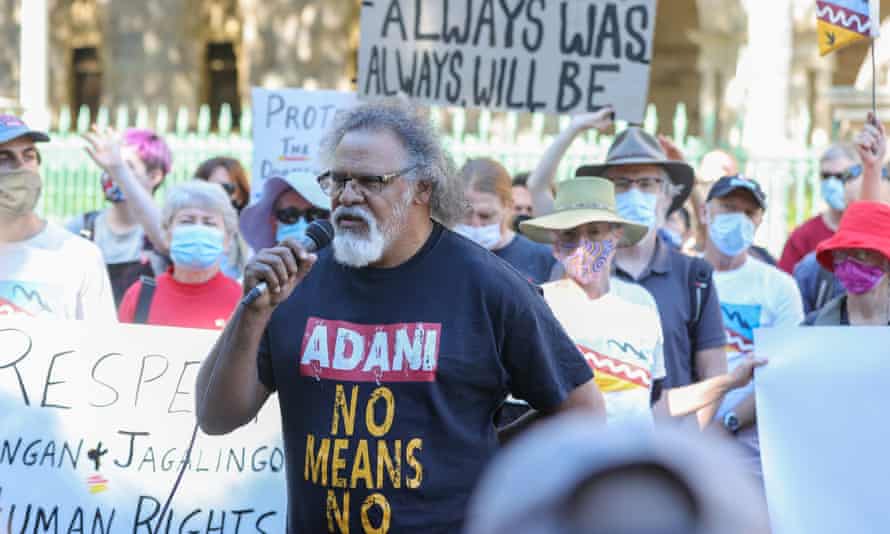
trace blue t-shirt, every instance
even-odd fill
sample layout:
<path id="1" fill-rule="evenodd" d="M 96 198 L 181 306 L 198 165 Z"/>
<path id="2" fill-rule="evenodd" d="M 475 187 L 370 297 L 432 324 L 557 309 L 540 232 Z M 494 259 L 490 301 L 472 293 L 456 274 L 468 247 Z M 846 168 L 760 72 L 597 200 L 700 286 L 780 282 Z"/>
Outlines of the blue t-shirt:
<path id="1" fill-rule="evenodd" d="M 506 261 L 535 284 L 542 284 L 550 280 L 551 272 L 556 262 L 551 247 L 530 240 L 522 235 L 516 234 L 513 240 L 506 246 L 501 249 L 492 252 Z"/>
<path id="2" fill-rule="evenodd" d="M 261 381 L 271 390 L 278 390 L 286 454 L 290 533 L 369 531 L 362 526 L 393 532 L 460 532 L 470 492 L 498 445 L 492 417 L 510 391 L 544 412 L 558 407 L 574 388 L 589 381 L 593 374 L 536 289 L 511 268 L 480 247 L 437 224 L 427 242 L 413 258 L 394 269 L 354 269 L 335 263 L 330 249 L 321 252 L 317 264 L 289 298 L 276 309 L 263 336 L 257 362 Z"/>

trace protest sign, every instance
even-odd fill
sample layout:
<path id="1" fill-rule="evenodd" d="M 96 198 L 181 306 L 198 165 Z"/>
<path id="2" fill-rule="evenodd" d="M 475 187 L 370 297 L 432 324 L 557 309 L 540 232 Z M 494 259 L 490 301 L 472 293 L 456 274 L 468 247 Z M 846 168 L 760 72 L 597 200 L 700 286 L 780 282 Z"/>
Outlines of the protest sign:
<path id="1" fill-rule="evenodd" d="M 571 113 L 593 111 L 606 104 L 614 105 L 618 118 L 641 123 L 646 104 L 655 22 L 655 0 L 498 0 L 463 1 L 449 0 L 375 0 L 362 2 L 358 88 L 362 96 L 392 96 L 400 92 L 427 104 L 532 112 Z"/>
<path id="2" fill-rule="evenodd" d="M 0 319 L 0 492 L 0 522 L 6 532 L 105 533 L 280 533 L 285 531 L 286 505 L 285 463 L 277 401 L 271 397 L 255 420 L 229 435 L 210 437 L 199 433 L 181 486 L 159 530 L 155 531 L 159 514 L 183 462 L 194 423 L 194 385 L 201 362 L 219 333 L 202 330 L 76 322 L 57 322 L 18 318 Z"/>
<path id="3" fill-rule="evenodd" d="M 253 133 L 252 200 L 256 200 L 261 195 L 264 181 L 273 177 L 286 178 L 290 176 L 303 173 L 316 176 L 322 172 L 318 156 L 320 142 L 332 124 L 339 110 L 353 106 L 356 102 L 355 93 L 332 91 L 312 91 L 297 89 L 270 90 L 261 88 L 252 88 Z"/>
<path id="4" fill-rule="evenodd" d="M 818 327 L 810 328 L 755 330 L 757 353 L 769 357 L 771 362 L 756 374 L 757 418 L 765 483 L 774 534 L 820 534 L 884 532 L 890 522 L 890 509 L 887 505 L 887 484 L 890 479 L 890 465 L 886 452 L 890 437 L 890 428 L 886 424 L 886 378 L 890 373 L 890 328 L 870 327 Z"/>

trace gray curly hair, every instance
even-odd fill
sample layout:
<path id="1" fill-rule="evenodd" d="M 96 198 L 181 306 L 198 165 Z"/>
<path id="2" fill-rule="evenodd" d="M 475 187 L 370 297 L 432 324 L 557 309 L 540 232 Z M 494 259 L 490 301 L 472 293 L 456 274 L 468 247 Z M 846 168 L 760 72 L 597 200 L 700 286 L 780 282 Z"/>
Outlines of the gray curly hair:
<path id="1" fill-rule="evenodd" d="M 422 114 L 418 108 L 403 100 L 377 100 L 340 112 L 332 128 L 321 143 L 321 158 L 328 166 L 333 160 L 333 153 L 347 132 L 360 130 L 371 131 L 387 130 L 396 135 L 402 142 L 409 155 L 410 165 L 414 167 L 415 180 L 428 182 L 432 185 L 431 196 L 432 217 L 444 225 L 451 226 L 462 218 L 466 210 L 462 184 L 458 178 L 453 160 L 444 149 L 438 132 L 429 119 Z"/>

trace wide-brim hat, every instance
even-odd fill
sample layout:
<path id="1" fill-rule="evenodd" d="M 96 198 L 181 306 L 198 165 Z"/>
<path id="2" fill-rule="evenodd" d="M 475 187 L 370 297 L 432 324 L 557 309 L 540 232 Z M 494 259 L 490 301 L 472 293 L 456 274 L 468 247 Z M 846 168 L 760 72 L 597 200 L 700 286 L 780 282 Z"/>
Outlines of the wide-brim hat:
<path id="1" fill-rule="evenodd" d="M 261 195 L 257 201 L 244 209 L 240 217 L 239 226 L 242 236 L 255 251 L 276 245 L 275 234 L 275 225 L 270 223 L 275 203 L 279 196 L 288 189 L 292 189 L 299 194 L 308 202 L 317 208 L 331 210 L 330 197 L 322 191 L 316 176 L 309 173 L 292 173 L 287 178 L 273 177 L 266 180 Z"/>
<path id="2" fill-rule="evenodd" d="M 631 222 L 618 215 L 615 205 L 614 185 L 607 179 L 596 177 L 584 177 L 560 182 L 557 187 L 553 213 L 521 222 L 519 226 L 521 232 L 534 241 L 545 243 L 553 243 L 556 232 L 567 230 L 591 223 L 600 222 L 617 223 L 624 227 L 624 239 L 621 246 L 632 246 L 641 240 L 650 229 L 646 226 Z"/>
<path id="3" fill-rule="evenodd" d="M 837 250 L 850 249 L 861 249 L 875 251 L 890 260 L 890 206 L 879 202 L 859 201 L 851 204 L 847 207 L 841 220 L 837 232 L 830 238 L 822 242 L 817 246 L 816 253 L 817 260 L 828 271 L 834 272 L 833 252 Z"/>
<path id="4" fill-rule="evenodd" d="M 693 168 L 683 161 L 676 161 L 668 159 L 657 139 L 639 127 L 631 126 L 618 135 L 609 149 L 605 163 L 601 164 L 580 166 L 576 171 L 575 177 L 600 176 L 605 176 L 607 169 L 618 166 L 635 165 L 658 165 L 665 169 L 673 183 L 682 189 L 674 198 L 668 212 L 672 212 L 683 205 L 691 193 L 695 176 Z"/>

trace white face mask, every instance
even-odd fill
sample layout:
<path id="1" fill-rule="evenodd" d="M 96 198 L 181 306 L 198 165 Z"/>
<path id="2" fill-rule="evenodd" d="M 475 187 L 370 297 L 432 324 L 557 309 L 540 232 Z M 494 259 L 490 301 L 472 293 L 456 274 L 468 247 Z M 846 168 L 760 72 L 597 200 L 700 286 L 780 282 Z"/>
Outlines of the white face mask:
<path id="1" fill-rule="evenodd" d="M 454 227 L 455 232 L 475 242 L 486 249 L 492 250 L 502 239 L 500 223 L 496 223 L 491 225 L 479 227 L 475 227 L 464 224 L 459 224 Z"/>

